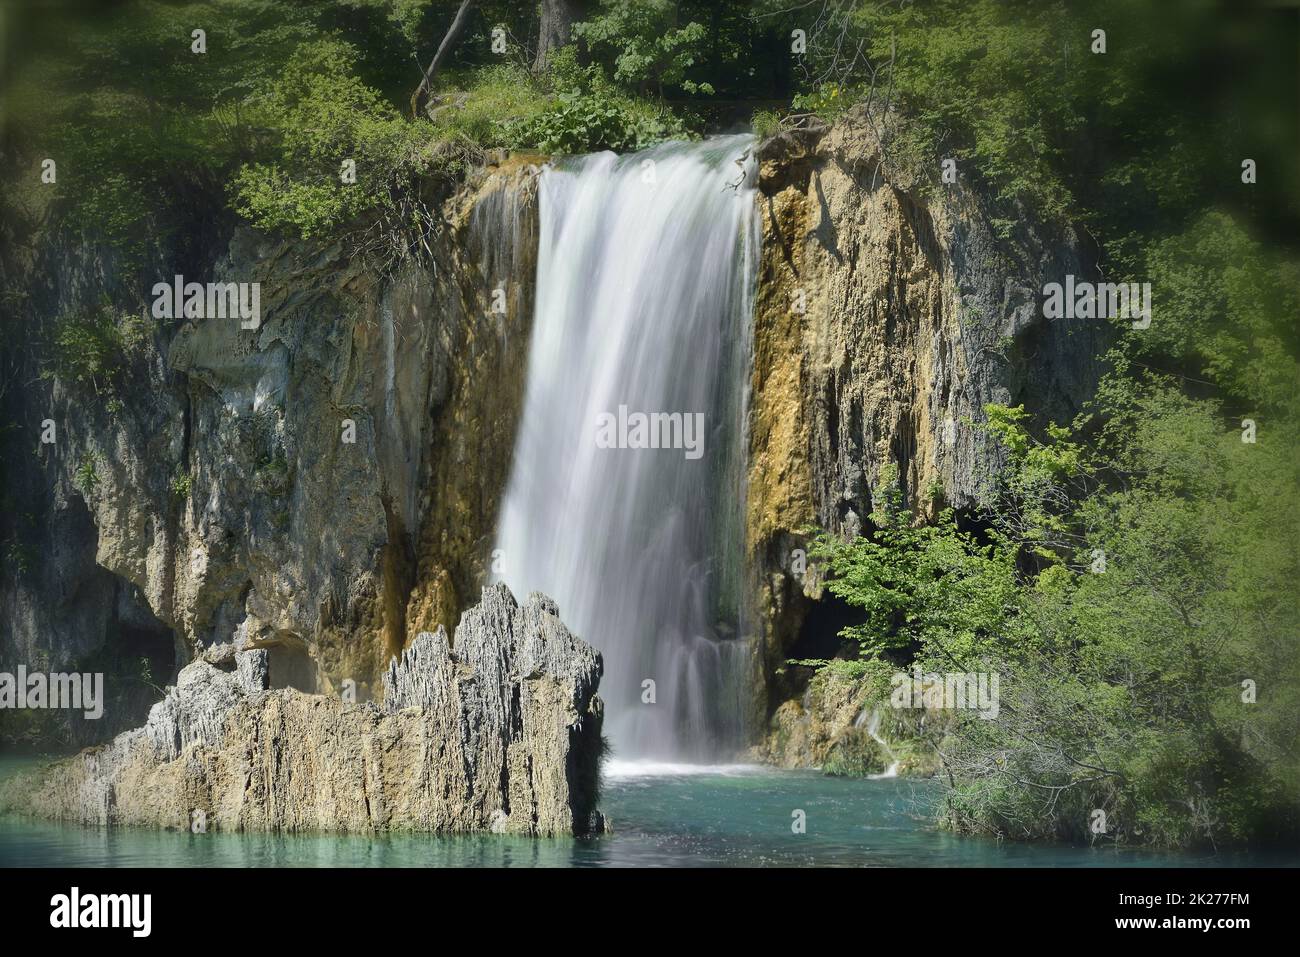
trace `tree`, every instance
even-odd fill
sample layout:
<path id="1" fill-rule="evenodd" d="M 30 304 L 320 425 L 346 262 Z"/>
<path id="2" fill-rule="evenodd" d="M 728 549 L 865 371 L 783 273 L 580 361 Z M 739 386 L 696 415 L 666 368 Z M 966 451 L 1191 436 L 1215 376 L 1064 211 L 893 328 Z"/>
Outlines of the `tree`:
<path id="1" fill-rule="evenodd" d="M 680 26 L 678 5 L 670 0 L 602 0 L 599 11 L 575 27 L 574 32 L 584 40 L 593 52 L 612 60 L 614 80 L 645 95 L 654 93 L 663 96 L 666 87 L 676 87 L 689 94 L 713 95 L 714 89 L 702 67 L 707 62 L 710 40 L 706 26 L 692 19 Z"/>
<path id="2" fill-rule="evenodd" d="M 429 65 L 424 72 L 421 82 L 413 94 L 411 100 L 412 114 L 413 118 L 418 117 L 428 99 L 432 81 L 438 70 L 443 64 L 467 24 L 470 12 L 478 0 L 463 0 L 454 18 Z"/>
<path id="3" fill-rule="evenodd" d="M 542 0 L 537 51 L 533 66 L 534 72 L 540 73 L 546 68 L 548 59 L 552 52 L 568 44 L 571 40 L 573 24 L 583 19 L 584 7 L 582 0 Z"/>

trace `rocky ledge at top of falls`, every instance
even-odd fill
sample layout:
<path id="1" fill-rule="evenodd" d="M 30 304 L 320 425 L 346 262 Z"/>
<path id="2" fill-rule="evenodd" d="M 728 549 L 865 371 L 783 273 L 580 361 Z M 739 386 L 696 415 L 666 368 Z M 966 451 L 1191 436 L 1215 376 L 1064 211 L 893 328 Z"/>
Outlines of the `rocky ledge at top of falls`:
<path id="1" fill-rule="evenodd" d="M 266 650 L 252 649 L 204 657 L 181 669 L 176 686 L 151 711 L 145 726 L 0 786 L 0 809 L 58 820 L 188 829 L 199 819 L 207 829 L 227 831 L 490 831 L 538 835 L 584 834 L 604 829 L 595 806 L 601 749 L 602 702 L 596 693 L 603 666 L 599 653 L 567 630 L 550 598 L 535 593 L 521 606 L 504 585 L 491 585 L 460 620 L 453 649 L 445 629 L 421 633 L 384 675 L 384 705 L 349 703 L 292 689 L 267 690 Z"/>

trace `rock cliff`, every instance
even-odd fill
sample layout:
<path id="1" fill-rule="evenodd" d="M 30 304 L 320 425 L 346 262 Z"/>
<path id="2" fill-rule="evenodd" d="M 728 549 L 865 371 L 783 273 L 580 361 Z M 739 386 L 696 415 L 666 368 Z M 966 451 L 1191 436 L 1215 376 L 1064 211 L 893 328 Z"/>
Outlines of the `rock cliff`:
<path id="1" fill-rule="evenodd" d="M 522 392 L 535 252 L 534 166 L 513 160 L 489 165 L 439 197 L 424 256 L 394 267 L 356 247 L 271 236 L 240 226 L 208 232 L 196 224 L 185 242 L 154 251 L 154 261 L 131 272 L 95 243 L 49 242 L 25 262 L 7 258 L 2 279 L 18 308 L 4 313 L 7 333 L 28 332 L 11 355 L 25 388 L 0 392 L 5 414 L 5 505 L 0 535 L 11 560 L 0 577 L 0 665 L 105 671 L 109 705 L 104 721 L 88 722 L 47 711 L 42 717 L 71 721 L 72 743 L 99 741 L 142 720 L 159 684 L 170 681 L 178 668 L 239 636 L 248 649 L 266 649 L 271 687 L 336 692 L 352 681 L 362 702 L 376 695 L 387 663 L 419 632 L 452 625 L 484 580 Z M 260 282 L 261 324 L 251 331 L 232 319 L 153 320 L 138 276 L 169 280 L 177 273 L 189 281 Z M 131 321 L 132 339 L 93 386 L 56 373 L 52 344 L 69 320 L 103 307 Z M 55 423 L 55 442 L 37 442 L 45 419 Z M 22 727 L 10 712 L 0 725 Z"/>
<path id="2" fill-rule="evenodd" d="M 160 685 L 190 661 L 263 650 L 269 688 L 334 693 L 354 682 L 360 702 L 379 698 L 383 673 L 420 633 L 450 627 L 490 573 L 492 538 L 518 420 L 532 311 L 537 234 L 535 157 L 498 157 L 436 202 L 437 222 L 420 261 L 381 270 L 355 248 L 271 237 L 242 227 L 197 232 L 186 245 L 156 251 L 149 276 L 262 283 L 261 326 L 249 332 L 233 321 L 144 322 L 114 381 L 93 389 L 63 377 L 41 378 L 59 321 L 106 299 L 120 310 L 141 301 L 142 289 L 125 287 L 124 266 L 88 243 L 55 243 L 24 264 L 0 255 L 6 296 L 21 304 L 7 331 L 31 336 L 17 364 L 26 389 L 0 393 L 6 417 L 20 428 L 0 433 L 6 467 L 0 537 L 11 560 L 0 579 L 0 667 L 106 670 L 111 709 L 101 723 L 72 719 L 75 744 L 95 742 L 141 722 Z M 904 497 L 921 514 L 945 501 L 965 510 L 979 502 L 1000 465 L 997 449 L 978 430 L 986 402 L 1024 404 L 1060 422 L 1077 412 L 1093 388 L 1103 324 L 1042 318 L 1038 295 L 1045 282 L 1091 271 L 1088 247 L 1071 231 L 1039 226 L 1029 211 L 999 209 L 965 181 L 927 193 L 888 169 L 870 123 L 852 112 L 833 125 L 780 134 L 758 148 L 763 243 L 754 317 L 746 533 L 753 629 L 761 641 L 763 664 L 747 723 L 759 741 L 782 702 L 802 702 L 808 676 L 784 667 L 785 658 L 833 655 L 844 613 L 798 565 L 808 525 L 848 534 L 863 531 L 884 465 L 896 464 Z M 817 748 L 765 747 L 763 754 L 782 763 L 815 762 Z M 56 443 L 35 441 L 46 418 L 57 424 Z"/>
<path id="3" fill-rule="evenodd" d="M 552 601 L 535 593 L 521 607 L 503 585 L 484 588 L 481 602 L 463 614 L 453 649 L 445 629 L 421 633 L 384 674 L 385 702 L 358 704 L 290 689 L 268 690 L 267 650 L 241 646 L 217 663 L 202 658 L 182 668 L 176 686 L 152 708 L 145 726 L 0 787 L 0 810 L 89 824 L 231 831 L 490 831 L 534 835 L 586 834 L 604 828 L 596 807 L 603 707 L 596 693 L 602 668 L 600 655 L 565 628 Z"/>
<path id="4" fill-rule="evenodd" d="M 786 657 L 831 657 L 837 651 L 836 633 L 851 612 L 824 596 L 814 568 L 804 575 L 799 557 L 807 526 L 853 536 L 866 528 L 883 466 L 896 465 L 903 498 L 919 515 L 932 514 L 941 502 L 966 510 L 984 500 L 1002 463 L 997 446 L 980 431 L 986 403 L 1021 405 L 1061 423 L 1078 413 L 1096 385 L 1106 324 L 1080 320 L 1045 320 L 1040 307 L 1043 284 L 1091 271 L 1088 248 L 1071 230 L 1043 227 L 1028 209 L 1002 210 L 965 181 L 926 192 L 884 161 L 873 124 L 857 111 L 831 125 L 817 124 L 773 137 L 759 146 L 763 247 L 755 314 L 747 543 L 767 661 L 769 714 L 783 701 L 802 701 L 807 675 L 782 669 Z M 764 752 L 784 763 L 798 763 L 790 747 L 769 741 Z M 800 749 L 808 764 L 820 763 L 826 748 Z M 779 716 L 771 732 L 783 733 Z"/>

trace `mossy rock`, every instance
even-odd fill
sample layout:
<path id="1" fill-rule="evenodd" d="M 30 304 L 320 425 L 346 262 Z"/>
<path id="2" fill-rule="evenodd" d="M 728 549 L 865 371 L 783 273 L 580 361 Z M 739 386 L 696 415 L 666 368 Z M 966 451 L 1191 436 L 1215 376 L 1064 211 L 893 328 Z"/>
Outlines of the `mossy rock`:
<path id="1" fill-rule="evenodd" d="M 855 729 L 846 734 L 834 744 L 822 765 L 822 773 L 828 776 L 847 777 L 864 777 L 885 772 L 891 762 L 889 754 L 865 732 Z"/>
<path id="2" fill-rule="evenodd" d="M 927 742 L 917 739 L 909 739 L 894 747 L 895 757 L 898 762 L 898 775 L 910 777 L 933 777 L 941 769 L 941 761 L 938 754 Z"/>

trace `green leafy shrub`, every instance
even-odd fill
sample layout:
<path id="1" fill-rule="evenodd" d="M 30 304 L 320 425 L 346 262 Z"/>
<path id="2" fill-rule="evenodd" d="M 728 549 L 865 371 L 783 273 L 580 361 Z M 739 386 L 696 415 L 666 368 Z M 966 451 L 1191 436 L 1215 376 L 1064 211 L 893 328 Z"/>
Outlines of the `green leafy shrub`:
<path id="1" fill-rule="evenodd" d="M 776 134 L 780 129 L 780 118 L 777 113 L 770 111 L 757 111 L 752 115 L 751 124 L 754 135 L 762 141 Z"/>
<path id="2" fill-rule="evenodd" d="M 835 744 L 823 763 L 821 770 L 826 776 L 845 777 L 863 777 L 884 772 L 889 764 L 889 755 L 864 731 L 854 728 Z"/>
<path id="3" fill-rule="evenodd" d="M 430 101 L 434 132 L 439 138 L 467 143 L 482 148 L 502 148 L 517 145 L 510 131 L 515 126 L 528 123 L 556 104 L 556 97 L 526 70 L 515 63 L 488 65 L 472 72 L 446 77 Z"/>
<path id="4" fill-rule="evenodd" d="M 87 497 L 92 493 L 100 481 L 95 460 L 92 455 L 86 455 L 82 459 L 74 474 L 74 484 Z"/>
<path id="5" fill-rule="evenodd" d="M 276 448 L 273 453 L 260 459 L 254 473 L 254 484 L 258 491 L 273 496 L 285 496 L 292 486 L 292 475 L 285 451 L 281 448 Z"/>
<path id="6" fill-rule="evenodd" d="M 358 53 L 351 45 L 331 38 L 302 44 L 290 58 L 282 73 L 252 96 L 248 105 L 277 138 L 279 155 L 274 161 L 244 165 L 233 178 L 232 189 L 236 209 L 263 229 L 288 229 L 306 238 L 331 229 L 367 210 L 394 207 L 393 191 L 428 167 L 432 137 L 428 122 L 408 122 L 382 96 L 356 76 Z M 345 161 L 355 162 L 356 183 L 345 182 L 342 174 Z"/>
<path id="7" fill-rule="evenodd" d="M 254 132 L 238 108 L 238 101 L 257 85 L 278 72 L 296 43 L 319 33 L 307 5 L 270 0 L 231 3 L 226 0 L 194 0 L 181 5 L 147 2 L 104 5 L 89 17 L 76 4 L 51 7 L 30 15 L 43 29 L 23 29 L 39 51 L 15 57 L 3 91 L 6 133 L 15 143 L 40 144 L 36 156 L 57 159 L 57 182 L 37 185 L 39 202 L 57 204 L 55 221 L 115 250 L 122 274 L 145 268 L 158 244 L 184 227 L 197 197 L 220 198 L 222 184 L 253 147 Z M 211 27 L 209 40 L 221 48 L 201 56 L 190 52 L 190 31 L 202 24 L 221 24 L 220 41 Z M 19 182 L 30 182 L 24 159 Z"/>
<path id="8" fill-rule="evenodd" d="M 1006 637 L 1015 617 L 1019 597 L 1014 550 L 997 538 L 987 545 L 958 529 L 952 510 L 945 510 L 934 524 L 916 525 L 910 511 L 903 507 L 896 465 L 882 467 L 870 533 L 846 542 L 825 534 L 815 538 L 808 552 L 811 558 L 824 560 L 830 576 L 826 587 L 834 594 L 866 612 L 866 622 L 844 628 L 840 636 L 858 643 L 863 659 L 875 659 L 890 649 L 916 646 L 933 649 L 936 655 L 972 657 L 982 654 L 990 643 Z"/>
<path id="9" fill-rule="evenodd" d="M 947 783 L 942 819 L 953 829 L 1032 839 L 1097 840 L 1087 827 L 1095 809 L 1107 813 L 1106 841 L 1189 845 L 1257 841 L 1300 835 L 1300 766 L 1291 746 L 1293 709 L 1300 706 L 1300 600 L 1291 584 L 1300 573 L 1293 524 L 1278 522 L 1266 503 L 1300 501 L 1299 430 L 1292 414 L 1274 420 L 1278 430 L 1267 445 L 1243 443 L 1238 429 L 1225 429 L 1219 401 L 1185 396 L 1168 376 L 1133 377 L 1126 371 L 1109 377 L 1098 407 L 1116 413 L 1110 439 L 1086 450 L 1078 442 L 1090 424 L 1033 433 L 1023 410 L 989 407 L 989 423 L 1010 458 L 995 504 L 983 513 L 983 539 L 961 530 L 950 511 L 930 525 L 917 525 L 897 501 L 886 475 L 870 533 L 847 543 L 822 535 L 811 552 L 828 564 L 830 590 L 866 612 L 867 621 L 843 633 L 858 640 L 865 660 L 880 661 L 886 652 L 907 651 L 924 671 L 992 672 L 1000 675 L 1001 705 L 997 721 L 959 711 L 942 755 Z M 1271 696 L 1252 697 L 1256 676 L 1267 676 Z"/>
<path id="10" fill-rule="evenodd" d="M 843 86 L 837 83 L 823 83 L 807 92 L 797 93 L 792 97 L 791 107 L 794 111 L 814 113 L 828 121 L 833 121 L 861 100 L 866 92 L 861 86 L 855 85 Z"/>
<path id="11" fill-rule="evenodd" d="M 545 152 L 565 154 L 574 154 L 605 150 L 620 152 L 639 150 L 666 140 L 687 135 L 683 125 L 664 111 L 650 110 L 630 103 L 626 98 L 598 93 L 569 92 L 559 95 L 558 105 L 535 118 L 511 128 L 512 137 L 517 144 L 531 146 Z"/>
<path id="12" fill-rule="evenodd" d="M 606 79 L 599 66 L 578 67 L 572 48 L 564 48 L 552 58 L 549 75 L 550 85 L 559 91 L 548 108 L 527 119 L 510 123 L 506 128 L 512 146 L 534 148 L 551 153 L 574 154 L 601 150 L 628 151 L 642 149 L 665 140 L 690 136 L 685 122 L 663 107 L 620 91 Z"/>
<path id="13" fill-rule="evenodd" d="M 695 79 L 696 67 L 704 66 L 708 59 L 711 36 L 704 25 L 694 20 L 678 25 L 679 5 L 671 0 L 601 0 L 599 9 L 572 28 L 575 36 L 586 42 L 596 53 L 607 52 L 613 59 L 615 81 L 644 93 L 652 91 L 662 94 L 665 87 L 677 87 L 688 93 L 713 94 L 713 86 L 706 78 Z"/>
<path id="14" fill-rule="evenodd" d="M 142 354 L 151 333 L 151 321 L 140 315 L 122 315 L 109 304 L 103 304 L 63 315 L 56 321 L 49 345 L 49 362 L 40 375 L 47 380 L 57 378 L 91 388 L 98 395 L 112 396 L 129 364 Z"/>

